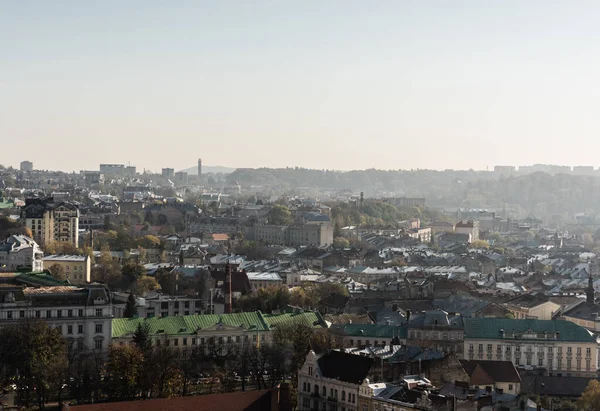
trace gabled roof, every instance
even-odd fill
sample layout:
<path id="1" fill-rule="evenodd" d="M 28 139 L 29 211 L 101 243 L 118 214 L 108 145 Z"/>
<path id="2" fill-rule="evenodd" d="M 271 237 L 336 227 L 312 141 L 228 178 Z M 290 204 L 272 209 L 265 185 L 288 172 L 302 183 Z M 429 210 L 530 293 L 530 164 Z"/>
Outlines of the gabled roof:
<path id="1" fill-rule="evenodd" d="M 330 351 L 319 358 L 318 363 L 321 373 L 324 378 L 335 379 L 354 384 L 361 384 L 366 379 L 371 368 L 374 362 L 372 358 L 355 355 L 337 351 Z"/>
<path id="2" fill-rule="evenodd" d="M 511 361 L 461 360 L 463 367 L 469 376 L 472 377 L 476 371 L 477 367 L 480 367 L 483 372 L 490 378 L 492 383 L 509 382 L 521 382 L 521 378 L 517 370 Z M 472 378 L 471 383 L 473 385 L 484 385 L 483 380 L 480 382 L 475 382 Z"/>

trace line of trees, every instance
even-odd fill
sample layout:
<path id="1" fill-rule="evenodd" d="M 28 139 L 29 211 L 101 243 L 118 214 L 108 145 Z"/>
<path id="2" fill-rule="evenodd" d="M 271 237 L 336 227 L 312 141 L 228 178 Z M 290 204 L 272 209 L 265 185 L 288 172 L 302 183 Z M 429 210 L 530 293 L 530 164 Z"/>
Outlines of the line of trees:
<path id="1" fill-rule="evenodd" d="M 82 403 L 105 401 L 123 401 L 141 398 L 183 396 L 197 393 L 199 383 L 208 392 L 228 392 L 239 390 L 271 388 L 288 379 L 294 388 L 297 381 L 297 373 L 310 349 L 318 351 L 341 347 L 341 342 L 330 334 L 316 331 L 305 325 L 282 326 L 274 331 L 274 340 L 271 345 L 251 338 L 238 344 L 232 342 L 222 343 L 210 338 L 203 346 L 196 345 L 184 350 L 168 345 L 164 339 L 153 344 L 147 323 L 141 323 L 134 334 L 132 344 L 112 345 L 107 352 L 78 350 L 55 329 L 40 320 L 32 319 L 0 329 L 0 381 L 2 388 L 15 384 L 17 399 L 26 407 L 35 404 L 42 410 L 48 402 L 58 402 L 60 407 L 67 399 Z"/>

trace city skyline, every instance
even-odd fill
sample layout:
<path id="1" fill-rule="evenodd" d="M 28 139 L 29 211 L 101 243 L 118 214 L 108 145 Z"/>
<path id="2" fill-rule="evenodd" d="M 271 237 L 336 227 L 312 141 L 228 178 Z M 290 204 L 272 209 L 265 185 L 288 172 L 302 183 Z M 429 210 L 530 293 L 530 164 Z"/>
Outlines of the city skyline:
<path id="1" fill-rule="evenodd" d="M 297 5 L 262 1 L 215 3 L 182 1 L 168 7 L 157 1 L 54 2 L 32 1 L 0 4 L 1 46 L 6 56 L 0 64 L 0 135 L 3 141 L 0 163 L 18 166 L 11 153 L 28 151 L 25 157 L 42 169 L 80 170 L 101 162 L 134 164 L 141 170 L 192 166 L 200 155 L 212 164 L 234 167 L 300 167 L 320 169 L 490 169 L 496 164 L 594 164 L 600 125 L 595 119 L 595 102 L 600 95 L 596 73 L 600 60 L 595 52 L 600 34 L 594 19 L 600 6 L 587 0 L 571 4 L 540 2 L 462 0 L 457 2 L 382 2 L 375 5 L 357 1 L 310 2 Z"/>

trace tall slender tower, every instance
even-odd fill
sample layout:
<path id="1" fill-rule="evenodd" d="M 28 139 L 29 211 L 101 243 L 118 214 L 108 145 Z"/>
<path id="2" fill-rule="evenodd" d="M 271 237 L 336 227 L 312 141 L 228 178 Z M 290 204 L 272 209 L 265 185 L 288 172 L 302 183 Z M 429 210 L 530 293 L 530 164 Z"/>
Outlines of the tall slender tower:
<path id="1" fill-rule="evenodd" d="M 201 177 L 202 171 L 202 160 L 200 157 L 198 160 L 198 177 Z"/>

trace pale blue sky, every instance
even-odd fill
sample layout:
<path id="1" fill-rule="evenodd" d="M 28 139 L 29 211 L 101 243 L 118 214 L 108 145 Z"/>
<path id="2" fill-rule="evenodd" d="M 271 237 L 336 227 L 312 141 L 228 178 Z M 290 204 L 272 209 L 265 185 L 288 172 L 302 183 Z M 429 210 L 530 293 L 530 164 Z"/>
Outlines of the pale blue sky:
<path id="1" fill-rule="evenodd" d="M 49 0 L 0 2 L 0 163 L 15 166 L 24 158 L 34 161 L 36 168 L 95 169 L 100 162 L 130 162 L 140 169 L 180 168 L 194 165 L 200 155 L 206 164 L 240 167 L 285 166 L 337 169 L 378 168 L 485 168 L 492 165 L 544 163 L 600 165 L 600 1 L 473 0 L 355 1 L 351 0 L 259 1 Z"/>

